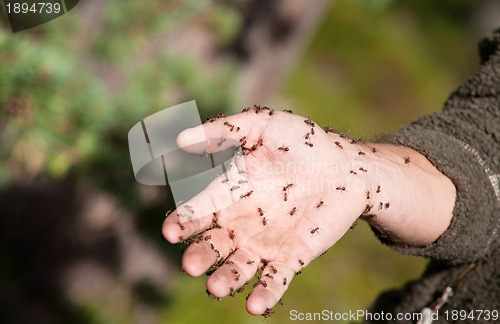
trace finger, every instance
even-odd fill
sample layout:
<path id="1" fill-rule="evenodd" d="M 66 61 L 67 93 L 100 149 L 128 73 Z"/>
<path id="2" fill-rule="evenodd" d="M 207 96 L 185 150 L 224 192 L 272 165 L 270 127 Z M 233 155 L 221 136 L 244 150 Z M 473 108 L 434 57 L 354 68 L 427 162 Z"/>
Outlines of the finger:
<path id="1" fill-rule="evenodd" d="M 285 264 L 277 263 L 269 263 L 263 270 L 259 281 L 247 300 L 246 306 L 248 313 L 255 315 L 260 315 L 265 313 L 267 309 L 272 309 L 276 303 L 280 300 L 283 295 L 288 288 L 295 274 L 295 272 Z"/>
<path id="2" fill-rule="evenodd" d="M 258 263 L 256 260 L 256 256 L 250 252 L 239 249 L 237 249 L 232 256 L 231 254 L 224 264 L 215 271 L 207 280 L 207 288 L 210 293 L 217 297 L 221 298 L 230 294 L 232 295 L 237 290 L 247 284 L 254 275 L 257 269 Z"/>
<path id="3" fill-rule="evenodd" d="M 238 160 L 228 166 L 227 171 L 222 175 L 218 177 L 200 193 L 184 204 L 179 206 L 176 211 L 167 217 L 164 222 L 162 230 L 165 238 L 172 243 L 177 243 L 188 237 L 207 229 L 212 226 L 220 226 L 219 221 L 220 212 L 229 209 L 234 209 L 234 204 L 251 191 L 246 177 L 246 173 L 239 173 L 245 167 Z M 225 213 L 229 215 L 241 215 L 243 210 L 234 210 L 235 213 Z"/>
<path id="4" fill-rule="evenodd" d="M 223 229 L 215 228 L 204 233 L 201 239 L 189 246 L 184 253 L 182 260 L 182 266 L 185 272 L 191 276 L 198 277 L 219 261 L 224 259 L 233 251 L 233 241 L 228 237 L 228 232 Z"/>
<path id="5" fill-rule="evenodd" d="M 177 142 L 178 146 L 187 151 L 193 153 L 201 153 L 207 151 L 212 153 L 230 148 L 235 143 L 239 143 L 243 146 L 256 144 L 260 138 L 267 121 L 275 115 L 269 116 L 269 113 L 259 114 L 255 114 L 254 110 L 217 119 L 199 126 L 185 130 L 178 135 Z M 207 142 L 207 139 L 215 139 Z M 228 138 L 232 141 L 227 141 Z"/>

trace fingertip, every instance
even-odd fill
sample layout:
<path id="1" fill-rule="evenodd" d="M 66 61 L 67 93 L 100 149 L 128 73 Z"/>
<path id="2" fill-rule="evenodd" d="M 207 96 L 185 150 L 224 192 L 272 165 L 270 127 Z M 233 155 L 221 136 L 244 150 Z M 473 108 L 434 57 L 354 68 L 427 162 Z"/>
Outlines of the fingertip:
<path id="1" fill-rule="evenodd" d="M 162 233 L 166 240 L 172 244 L 179 243 L 182 239 L 181 240 L 182 235 L 182 231 L 178 223 L 167 222 L 166 219 L 162 227 Z"/>
<path id="2" fill-rule="evenodd" d="M 198 143 L 205 143 L 205 146 L 207 140 L 205 134 L 203 130 L 203 127 L 199 126 L 198 127 L 190 128 L 183 130 L 177 137 L 176 142 L 177 140 L 177 145 L 181 148 L 186 148 Z"/>
<path id="3" fill-rule="evenodd" d="M 185 272 L 189 275 L 193 277 L 197 277 L 201 275 L 205 272 L 209 265 L 214 263 L 210 260 L 208 260 L 209 256 L 207 256 L 206 252 L 203 247 L 198 244 L 192 244 L 186 251 L 182 259 L 182 266 Z"/>
<path id="4" fill-rule="evenodd" d="M 252 293 L 248 299 L 246 303 L 246 306 L 247 312 L 253 315 L 262 315 L 266 310 L 268 308 L 266 304 L 266 300 L 259 295 Z"/>
<path id="5" fill-rule="evenodd" d="M 215 272 L 215 273 L 210 276 L 207 281 L 206 286 L 207 284 L 207 289 L 215 296 L 219 298 L 226 297 L 229 293 L 229 286 L 228 279 L 226 275 L 222 273 Z"/>

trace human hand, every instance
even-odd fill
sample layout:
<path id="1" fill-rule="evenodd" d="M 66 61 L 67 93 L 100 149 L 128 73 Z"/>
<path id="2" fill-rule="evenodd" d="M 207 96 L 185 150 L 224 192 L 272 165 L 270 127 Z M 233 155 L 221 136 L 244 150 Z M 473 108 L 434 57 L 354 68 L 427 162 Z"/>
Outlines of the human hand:
<path id="1" fill-rule="evenodd" d="M 414 171 L 392 172 L 408 164 L 401 154 L 411 153 L 408 158 L 414 159 L 417 165 L 423 163 L 415 152 L 401 152 L 383 145 L 370 145 L 350 139 L 327 128 L 321 129 L 310 120 L 288 113 L 257 108 L 235 115 L 221 118 L 194 129 L 184 131 L 178 138 L 179 147 L 186 148 L 205 139 L 200 134 L 201 127 L 208 138 L 232 139 L 243 144 L 246 154 L 242 158 L 246 167 L 244 178 L 238 165 L 228 170 L 227 176 L 217 178 L 201 193 L 181 206 L 164 221 L 163 234 L 173 244 L 192 235 L 203 232 L 187 249 L 183 258 L 183 268 L 189 275 L 199 276 L 214 264 L 221 265 L 207 280 L 207 290 L 218 298 L 232 294 L 249 281 L 261 267 L 260 280 L 247 301 L 247 309 L 252 315 L 264 314 L 277 303 L 288 287 L 295 274 L 334 244 L 347 232 L 353 222 L 363 214 L 398 239 L 412 241 L 413 230 L 403 229 L 413 223 L 400 224 L 393 219 L 398 212 L 414 204 L 397 188 L 408 179 L 407 174 L 418 176 L 420 167 Z M 235 197 L 241 197 L 235 204 L 225 207 L 221 199 L 222 194 L 233 188 Z M 207 148 L 197 148 L 199 154 L 208 149 L 212 152 L 228 148 L 229 141 L 220 141 L 223 145 Z M 179 211 L 187 205 L 197 216 L 189 222 Z"/>

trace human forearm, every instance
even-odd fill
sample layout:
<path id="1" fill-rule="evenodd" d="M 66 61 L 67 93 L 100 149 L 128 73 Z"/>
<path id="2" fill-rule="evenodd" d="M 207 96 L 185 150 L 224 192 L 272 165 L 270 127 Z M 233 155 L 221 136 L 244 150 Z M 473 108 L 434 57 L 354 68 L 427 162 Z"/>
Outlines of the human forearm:
<path id="1" fill-rule="evenodd" d="M 370 197 L 367 201 L 367 208 L 362 217 L 393 241 L 414 245 L 424 246 L 434 242 L 449 226 L 455 201 L 456 190 L 454 184 L 428 161 L 426 157 L 412 149 L 406 147 L 387 144 L 369 144 L 376 149 L 376 153 L 371 154 L 373 170 L 369 178 Z"/>

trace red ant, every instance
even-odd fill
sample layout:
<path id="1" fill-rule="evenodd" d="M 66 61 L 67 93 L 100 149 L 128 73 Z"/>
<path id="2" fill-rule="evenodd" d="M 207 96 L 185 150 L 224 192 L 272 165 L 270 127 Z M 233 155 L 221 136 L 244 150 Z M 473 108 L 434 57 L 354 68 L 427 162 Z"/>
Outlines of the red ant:
<path id="1" fill-rule="evenodd" d="M 242 112 L 242 113 L 245 112 L 249 111 L 250 109 L 251 108 L 247 107 L 243 109 Z"/>
<path id="2" fill-rule="evenodd" d="M 298 261 L 301 266 L 304 266 L 305 262 L 300 259 Z"/>
<path id="3" fill-rule="evenodd" d="M 291 110 L 284 109 L 283 111 L 288 113 L 293 114 L 293 111 Z"/>
<path id="4" fill-rule="evenodd" d="M 351 230 L 355 229 L 355 228 L 357 225 L 357 219 L 350 227 Z"/>
<path id="5" fill-rule="evenodd" d="M 320 256 L 321 256 L 325 255 L 328 251 L 329 250 L 326 250 L 319 255 Z"/>
<path id="6" fill-rule="evenodd" d="M 390 204 L 391 203 L 386 203 L 385 206 L 385 208 L 389 208 Z"/>
<path id="7" fill-rule="evenodd" d="M 346 190 L 345 186 L 340 186 L 335 188 L 337 189 L 335 190 L 339 190 L 344 191 Z"/>
<path id="8" fill-rule="evenodd" d="M 235 238 L 234 231 L 235 230 L 231 230 L 231 232 L 229 234 L 230 239 L 233 240 Z"/>
<path id="9" fill-rule="evenodd" d="M 335 131 L 333 128 L 326 126 L 322 129 L 324 129 L 325 133 L 334 133 Z"/>
<path id="10" fill-rule="evenodd" d="M 367 172 L 367 170 L 362 167 L 360 167 L 359 170 L 365 172 Z"/>
<path id="11" fill-rule="evenodd" d="M 227 265 L 231 265 L 235 263 L 234 262 L 230 260 L 228 260 L 225 262 Z"/>
<path id="12" fill-rule="evenodd" d="M 271 271 L 272 269 L 273 274 L 276 274 L 277 272 L 276 268 L 272 265 L 270 267 Z"/>
<path id="13" fill-rule="evenodd" d="M 324 205 L 324 201 L 323 200 L 319 200 L 321 201 L 316 205 L 316 208 L 319 208 L 323 206 Z"/>
<path id="14" fill-rule="evenodd" d="M 410 158 L 409 157 L 405 157 L 404 159 L 404 163 L 407 164 L 411 163 L 410 162 Z"/>
<path id="15" fill-rule="evenodd" d="M 274 114 L 274 110 L 270 110 L 269 112 L 269 116 L 275 115 Z"/>
<path id="16" fill-rule="evenodd" d="M 285 191 L 293 187 L 294 186 L 291 182 L 290 184 L 287 184 L 284 188 L 283 186 L 283 191 Z"/>
<path id="17" fill-rule="evenodd" d="M 350 173 L 355 175 L 358 173 L 354 171 L 355 170 L 350 170 Z"/>
<path id="18" fill-rule="evenodd" d="M 365 199 L 370 199 L 370 191 L 367 191 L 366 196 L 367 194 L 367 198 Z"/>
<path id="19" fill-rule="evenodd" d="M 305 122 L 305 123 L 310 126 L 312 127 L 316 126 L 314 125 L 316 124 L 309 119 L 307 119 L 303 121 Z"/>
<path id="20" fill-rule="evenodd" d="M 233 186 L 233 188 L 232 186 L 230 190 L 233 191 L 238 190 L 236 189 L 240 188 L 240 186 Z"/>
<path id="21" fill-rule="evenodd" d="M 375 153 L 377 152 L 376 148 L 372 148 L 372 152 Z"/>
<path id="22" fill-rule="evenodd" d="M 309 147 L 313 147 L 314 145 L 311 143 L 306 141 L 305 144 L 309 146 Z"/>
<path id="23" fill-rule="evenodd" d="M 283 278 L 283 285 L 285 286 L 287 283 L 287 278 Z"/>
<path id="24" fill-rule="evenodd" d="M 178 224 L 180 227 L 182 231 L 186 228 L 179 222 L 178 223 Z"/>
<path id="25" fill-rule="evenodd" d="M 314 128 L 311 128 L 311 135 L 315 135 Z"/>
<path id="26" fill-rule="evenodd" d="M 259 206 L 258 211 L 261 217 L 262 216 L 264 215 L 264 212 Z"/>
<path id="27" fill-rule="evenodd" d="M 380 193 L 381 189 L 380 191 L 381 187 L 382 186 L 378 186 L 377 191 L 376 189 L 376 193 Z"/>
<path id="28" fill-rule="evenodd" d="M 217 118 L 221 118 L 226 117 L 225 113 L 221 113 L 217 115 Z"/>
<path id="29" fill-rule="evenodd" d="M 239 179 L 238 184 L 248 183 L 248 181 L 246 180 L 240 180 Z"/>
<path id="30" fill-rule="evenodd" d="M 289 213 L 292 217 L 295 213 L 297 209 L 296 207 L 293 207 L 291 211 Z"/>
<path id="31" fill-rule="evenodd" d="M 243 137 L 239 139 L 240 144 L 241 143 L 245 141 L 246 143 L 246 136 L 243 136 Z"/>
<path id="32" fill-rule="evenodd" d="M 246 264 L 250 264 L 249 265 L 254 263 L 254 261 L 250 260 L 246 262 L 248 263 Z"/>
<path id="33" fill-rule="evenodd" d="M 287 146 L 282 146 L 278 148 L 278 150 L 283 152 L 287 152 L 289 151 L 289 147 Z"/>
<path id="34" fill-rule="evenodd" d="M 379 209 L 382 209 L 383 208 L 383 204 L 384 203 L 380 202 L 379 207 Z"/>
<path id="35" fill-rule="evenodd" d="M 309 139 L 310 135 L 310 133 L 307 133 L 304 137 L 306 140 Z"/>
<path id="36" fill-rule="evenodd" d="M 314 234 L 320 229 L 318 227 L 314 228 L 312 231 L 311 229 L 311 234 Z"/>
<path id="37" fill-rule="evenodd" d="M 374 207 L 367 204 L 365 208 L 364 213 L 367 213 Z"/>
<path id="38" fill-rule="evenodd" d="M 343 146 L 339 143 L 341 142 L 335 141 L 335 145 L 336 144 L 338 148 L 343 149 Z"/>
<path id="39" fill-rule="evenodd" d="M 288 195 L 285 191 L 284 196 L 284 201 L 287 201 L 288 199 Z"/>
<path id="40" fill-rule="evenodd" d="M 262 221 L 262 223 L 265 227 L 267 224 L 267 219 L 264 217 Z"/>
<path id="41" fill-rule="evenodd" d="M 245 194 L 240 196 L 240 198 L 246 198 L 250 196 L 252 193 L 253 195 L 253 190 L 250 191 Z"/>
<path id="42" fill-rule="evenodd" d="M 211 235 L 209 235 L 205 237 L 204 240 L 207 241 L 210 239 L 211 239 Z"/>
<path id="43" fill-rule="evenodd" d="M 365 155 L 365 152 L 361 151 L 360 152 L 359 150 L 358 155 Z"/>

